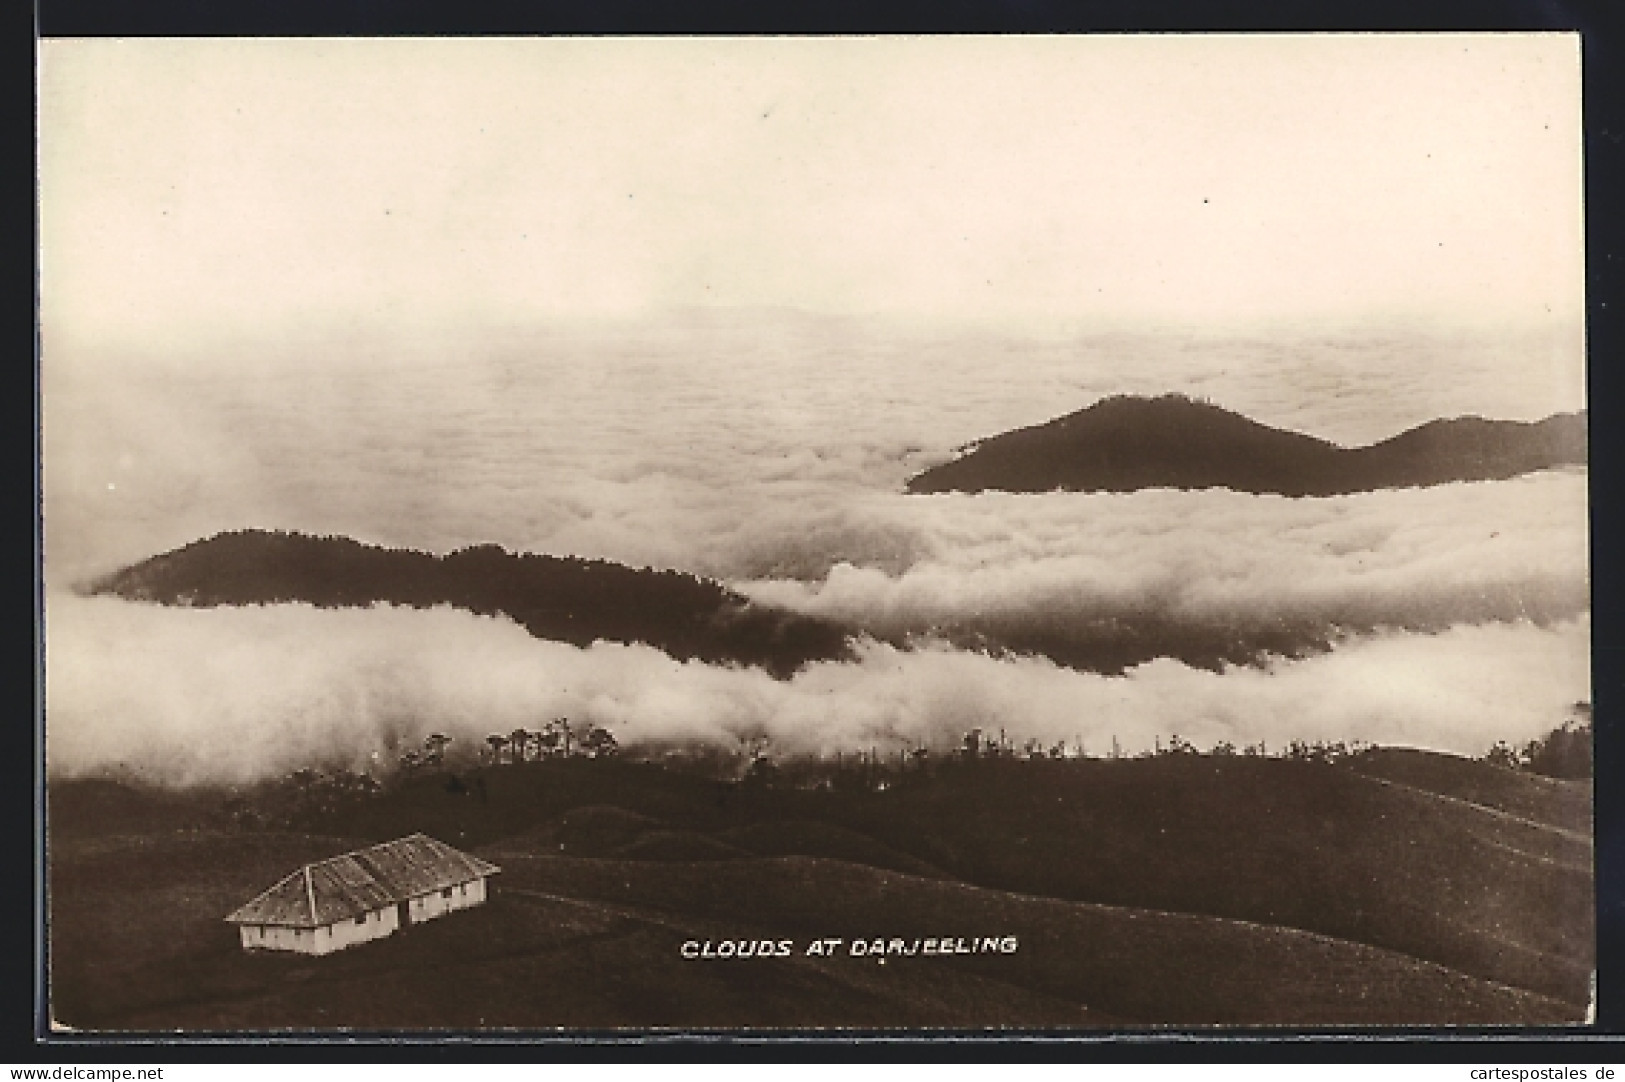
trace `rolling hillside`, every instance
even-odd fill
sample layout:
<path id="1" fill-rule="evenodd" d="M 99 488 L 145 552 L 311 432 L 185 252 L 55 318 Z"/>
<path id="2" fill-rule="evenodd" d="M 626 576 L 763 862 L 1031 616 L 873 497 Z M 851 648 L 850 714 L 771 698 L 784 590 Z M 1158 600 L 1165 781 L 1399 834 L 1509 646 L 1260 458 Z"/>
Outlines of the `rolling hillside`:
<path id="1" fill-rule="evenodd" d="M 65 852 L 54 862 L 53 1007 L 61 1024 L 98 1030 L 256 1030 L 274 1028 L 458 1029 L 752 1026 L 1134 1027 L 1147 1025 L 1555 1022 L 1575 1016 L 1570 1006 L 1390 952 L 1286 929 L 1200 917 L 1061 902 L 799 856 L 697 864 L 507 855 L 491 903 L 325 959 L 243 953 L 217 912 L 272 876 L 345 843 L 333 839 L 280 834 L 253 839 L 192 833 Z M 808 958 L 804 949 L 812 937 L 917 936 L 927 926 L 937 935 L 1015 935 L 1015 953 L 964 957 Z M 791 958 L 726 962 L 682 959 L 685 940 L 791 938 Z"/>
<path id="2" fill-rule="evenodd" d="M 1447 754 L 1406 748 L 1377 748 L 1349 760 L 1348 767 L 1361 774 L 1495 810 L 1589 838 L 1593 830 L 1591 781 L 1558 780 L 1535 772 L 1488 769 L 1482 763 Z"/>
<path id="3" fill-rule="evenodd" d="M 1587 794 L 1454 757 L 1387 751 L 1334 763 L 1188 755 L 1116 761 L 945 761 L 882 790 L 753 788 L 636 762 L 560 760 L 479 768 L 476 787 L 424 774 L 301 834 L 221 832 L 217 794 L 196 794 L 188 823 L 179 798 L 104 782 L 53 782 L 51 856 L 53 970 L 59 1017 L 74 1025 L 653 1025 L 734 1024 L 932 1025 L 1546 1021 L 1581 1017 L 1594 955 L 1590 834 L 1569 828 Z M 219 917 L 302 861 L 419 829 L 502 864 L 497 902 L 466 920 L 321 960 L 244 957 Z M 801 958 L 786 967 L 694 970 L 675 955 L 685 937 L 1020 935 L 1018 955 L 947 960 L 947 967 Z M 463 974 L 455 1002 L 418 967 L 433 959 Z M 513 990 L 535 983 L 549 987 L 516 1004 Z M 90 814 L 117 805 L 120 818 Z"/>

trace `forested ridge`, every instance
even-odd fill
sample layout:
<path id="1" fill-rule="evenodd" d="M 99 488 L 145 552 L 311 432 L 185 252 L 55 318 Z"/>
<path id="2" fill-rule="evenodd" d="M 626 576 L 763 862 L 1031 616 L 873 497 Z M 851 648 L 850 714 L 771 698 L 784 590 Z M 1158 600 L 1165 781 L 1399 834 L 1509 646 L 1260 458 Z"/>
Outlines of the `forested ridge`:
<path id="1" fill-rule="evenodd" d="M 586 646 L 598 639 L 652 645 L 679 659 L 758 666 L 784 677 L 809 661 L 847 657 L 846 632 L 833 623 L 756 604 L 709 579 L 674 571 L 634 568 L 604 560 L 509 552 L 497 545 L 479 545 L 443 555 L 369 545 L 344 537 L 319 537 L 284 531 L 245 530 L 223 533 L 153 557 L 94 582 L 90 590 L 131 600 L 202 607 L 303 602 L 326 608 L 362 607 L 380 603 L 421 608 L 446 604 L 484 615 L 505 614 L 537 637 Z"/>
<path id="2" fill-rule="evenodd" d="M 1435 420 L 1366 447 L 1347 448 L 1316 437 L 1267 426 L 1207 402 L 1169 393 L 1158 397 L 1116 396 L 1043 424 L 985 438 L 960 458 L 921 473 L 907 482 L 908 493 L 1003 491 L 1134 491 L 1146 488 L 1226 488 L 1240 492 L 1304 497 L 1510 478 L 1543 469 L 1587 462 L 1586 413 L 1558 414 L 1535 423 L 1464 417 Z"/>

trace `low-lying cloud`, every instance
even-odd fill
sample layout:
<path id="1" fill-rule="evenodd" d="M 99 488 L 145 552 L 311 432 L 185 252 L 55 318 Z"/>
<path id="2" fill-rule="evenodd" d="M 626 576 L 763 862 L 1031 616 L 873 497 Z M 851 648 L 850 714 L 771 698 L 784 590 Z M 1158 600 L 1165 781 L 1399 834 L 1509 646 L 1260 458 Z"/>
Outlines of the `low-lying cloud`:
<path id="1" fill-rule="evenodd" d="M 733 583 L 757 600 L 843 621 L 885 636 L 955 629 L 979 630 L 1004 639 L 1029 634 L 1109 635 L 1138 627 L 1247 636 L 1273 632 L 1320 635 L 1388 628 L 1430 632 L 1465 623 L 1564 620 L 1588 610 L 1585 478 L 1578 472 L 1545 474 L 1512 480 L 1304 500 L 1232 493 L 1155 490 L 1128 494 L 962 495 L 919 497 L 899 532 L 909 538 L 915 558 L 904 565 L 839 563 L 814 581 L 774 578 Z"/>
<path id="2" fill-rule="evenodd" d="M 1220 740 L 1278 746 L 1291 739 L 1368 740 L 1480 755 L 1496 739 L 1527 740 L 1562 721 L 1568 703 L 1588 697 L 1588 620 L 1581 618 L 1542 628 L 1526 623 L 1457 628 L 1435 635 L 1395 633 L 1348 641 L 1330 655 L 1216 674 L 1162 658 L 1115 677 L 1073 672 L 1037 658 L 1005 659 L 938 647 L 906 650 L 865 642 L 855 663 L 818 663 L 783 682 L 754 671 L 675 661 L 652 648 L 599 643 L 587 649 L 533 639 L 510 621 L 449 610 L 320 610 L 296 605 L 206 610 L 169 609 L 112 599 L 53 596 L 48 606 L 47 761 L 52 778 L 127 771 L 168 784 L 245 783 L 309 766 L 378 770 L 430 732 L 444 732 L 465 748 L 481 746 L 485 737 L 562 715 L 607 726 L 630 748 L 688 742 L 738 748 L 740 740 L 765 735 L 780 754 L 955 744 L 969 728 L 1004 729 L 1011 739 L 1081 740 L 1091 753 L 1102 754 L 1114 738 L 1129 752 L 1176 733 L 1204 748 Z"/>

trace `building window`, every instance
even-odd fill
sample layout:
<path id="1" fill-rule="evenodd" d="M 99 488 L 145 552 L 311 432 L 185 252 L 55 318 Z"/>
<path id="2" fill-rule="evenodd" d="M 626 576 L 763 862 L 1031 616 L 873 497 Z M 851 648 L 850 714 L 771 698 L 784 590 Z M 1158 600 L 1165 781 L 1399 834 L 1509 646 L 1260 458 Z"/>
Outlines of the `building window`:
<path id="1" fill-rule="evenodd" d="M 354 917 L 354 923 L 359 926 L 365 925 L 369 918 L 368 914 L 364 914 Z"/>
<path id="2" fill-rule="evenodd" d="M 442 898 L 450 898 L 452 894 L 452 891 L 450 887 L 443 889 L 442 894 Z"/>

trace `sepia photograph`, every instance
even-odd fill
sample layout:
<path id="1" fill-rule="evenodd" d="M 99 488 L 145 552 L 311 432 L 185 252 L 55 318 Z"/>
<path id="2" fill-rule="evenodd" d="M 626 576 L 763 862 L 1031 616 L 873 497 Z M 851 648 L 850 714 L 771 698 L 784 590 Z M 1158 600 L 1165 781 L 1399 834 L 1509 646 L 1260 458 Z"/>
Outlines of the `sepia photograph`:
<path id="1" fill-rule="evenodd" d="M 1363 1027 L 1545 1027 L 1583 1032 L 1595 1021 L 1596 960 L 1580 40 L 1573 32 L 865 37 L 49 38 L 38 42 L 39 310 L 46 993 L 56 1034 L 459 1034 L 1223 1033 Z"/>

